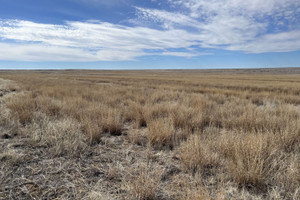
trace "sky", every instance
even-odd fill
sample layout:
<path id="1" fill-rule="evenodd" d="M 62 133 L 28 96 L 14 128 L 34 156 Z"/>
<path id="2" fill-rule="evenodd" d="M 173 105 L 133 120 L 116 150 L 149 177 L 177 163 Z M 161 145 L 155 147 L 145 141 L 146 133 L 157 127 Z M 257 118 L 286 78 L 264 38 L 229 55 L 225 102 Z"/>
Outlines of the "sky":
<path id="1" fill-rule="evenodd" d="M 134 0 L 0 0 L 0 69 L 170 69 L 245 68 L 278 67 L 300 67 L 300 0 L 294 0 Z"/>

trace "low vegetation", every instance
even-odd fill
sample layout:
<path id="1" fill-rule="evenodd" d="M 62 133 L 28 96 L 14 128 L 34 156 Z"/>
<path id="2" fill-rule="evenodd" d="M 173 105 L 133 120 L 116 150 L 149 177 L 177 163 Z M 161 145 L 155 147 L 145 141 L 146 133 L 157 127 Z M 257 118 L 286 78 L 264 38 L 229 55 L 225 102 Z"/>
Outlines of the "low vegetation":
<path id="1" fill-rule="evenodd" d="M 298 67 L 293 69 L 234 70 L 136 71 L 1 71 L 0 78 L 0 199 L 134 199 L 141 200 L 167 199 L 299 199 L 300 193 L 300 71 Z"/>

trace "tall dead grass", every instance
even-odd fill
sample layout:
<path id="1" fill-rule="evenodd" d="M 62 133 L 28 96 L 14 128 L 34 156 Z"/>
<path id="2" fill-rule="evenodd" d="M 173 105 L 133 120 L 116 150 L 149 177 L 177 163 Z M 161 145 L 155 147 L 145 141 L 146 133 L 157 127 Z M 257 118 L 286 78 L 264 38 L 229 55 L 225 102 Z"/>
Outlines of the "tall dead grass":
<path id="1" fill-rule="evenodd" d="M 259 134 L 254 134 L 250 133 L 246 134 L 241 133 L 236 136 L 227 136 L 226 141 L 223 145 L 224 153 L 225 157 L 228 161 L 228 166 L 231 173 L 236 182 L 244 186 L 252 187 L 256 187 L 261 189 L 268 184 L 268 181 L 272 181 L 272 178 L 275 173 L 280 170 L 282 159 L 279 155 L 276 148 L 274 148 L 272 140 L 268 139 L 269 135 Z"/>
<path id="2" fill-rule="evenodd" d="M 128 177 L 124 182 L 125 187 L 128 187 L 129 192 L 130 192 L 132 197 L 137 200 L 153 200 L 158 199 L 159 181 L 160 183 L 161 175 L 161 170 L 157 169 L 151 169 L 147 166 L 140 166 L 139 168 L 134 170 L 133 172 L 129 172 Z"/>
<path id="3" fill-rule="evenodd" d="M 262 195 L 266 198 L 280 197 L 286 199 L 291 199 L 299 195 L 300 129 L 300 80 L 298 75 L 259 74 L 255 73 L 249 74 L 237 72 L 227 73 L 223 72 L 175 71 L 147 72 L 103 72 L 99 71 L 87 72 L 71 72 L 65 71 L 58 74 L 35 72 L 10 72 L 2 73 L 1 77 L 18 82 L 23 92 L 5 100 L 5 104 L 8 110 L 5 114 L 0 113 L 2 125 L 11 121 L 18 121 L 18 129 L 22 129 L 23 133 L 30 136 L 37 144 L 47 146 L 53 156 L 80 155 L 90 146 L 100 143 L 103 135 L 121 136 L 128 127 L 134 127 L 134 134 L 128 133 L 131 142 L 144 145 L 148 143 L 156 150 L 172 150 L 179 153 L 179 161 L 182 165 L 186 173 L 191 175 L 200 174 L 203 180 L 208 180 L 212 175 L 216 177 L 223 176 L 224 180 L 237 184 L 237 190 L 255 192 Z M 139 171 L 130 182 L 130 191 L 135 199 L 154 199 L 159 181 L 153 178 L 150 171 Z M 206 199 L 211 195 L 202 189 L 195 191 L 189 199 Z"/>
<path id="4" fill-rule="evenodd" d="M 88 139 L 81 129 L 80 125 L 76 121 L 69 118 L 61 119 L 60 120 L 56 119 L 52 119 L 48 117 L 42 113 L 35 113 L 35 120 L 31 124 L 26 126 L 27 127 L 23 129 L 23 133 L 30 136 L 33 144 L 42 145 L 48 148 L 50 153 L 53 157 L 60 156 L 79 156 L 84 153 L 84 151 L 87 147 Z"/>

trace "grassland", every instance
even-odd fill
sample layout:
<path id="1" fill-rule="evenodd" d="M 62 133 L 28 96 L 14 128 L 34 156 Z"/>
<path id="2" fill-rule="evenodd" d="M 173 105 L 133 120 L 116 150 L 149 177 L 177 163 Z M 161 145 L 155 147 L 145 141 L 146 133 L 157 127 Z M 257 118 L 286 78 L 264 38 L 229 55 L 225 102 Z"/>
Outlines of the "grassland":
<path id="1" fill-rule="evenodd" d="M 172 70 L 150 71 L 0 71 L 0 199 L 127 199 L 146 200 L 163 199 L 167 200 L 234 199 L 300 199 L 300 68 L 282 69 L 228 70 Z"/>

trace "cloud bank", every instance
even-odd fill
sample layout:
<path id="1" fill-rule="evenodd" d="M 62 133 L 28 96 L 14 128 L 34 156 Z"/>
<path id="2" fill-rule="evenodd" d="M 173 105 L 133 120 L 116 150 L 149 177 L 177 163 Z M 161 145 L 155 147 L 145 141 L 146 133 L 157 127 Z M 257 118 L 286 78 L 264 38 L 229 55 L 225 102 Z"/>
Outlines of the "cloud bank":
<path id="1" fill-rule="evenodd" d="M 257 0 L 214 0 L 210 1 L 202 0 L 168 0 L 170 10 L 152 9 L 136 7 L 136 16 L 135 23 L 130 25 L 124 25 L 98 21 L 87 21 L 83 22 L 69 21 L 62 25 L 37 23 L 32 21 L 14 20 L 0 20 L 0 60 L 39 61 L 113 61 L 134 60 L 142 56 L 153 55 L 191 57 L 207 54 L 216 50 L 241 51 L 247 53 L 283 52 L 300 50 L 300 25 L 299 21 L 300 11 L 300 0 L 267 0 L 263 1 Z M 145 24 L 151 24 L 148 28 Z"/>

